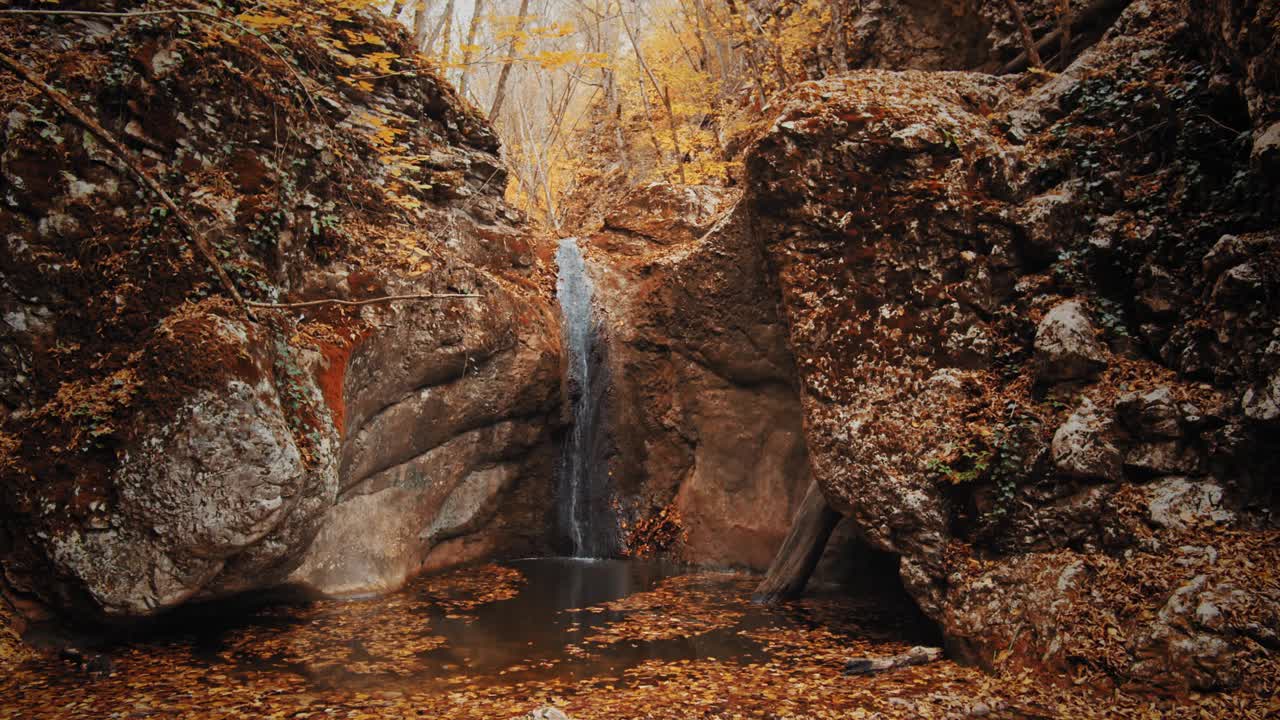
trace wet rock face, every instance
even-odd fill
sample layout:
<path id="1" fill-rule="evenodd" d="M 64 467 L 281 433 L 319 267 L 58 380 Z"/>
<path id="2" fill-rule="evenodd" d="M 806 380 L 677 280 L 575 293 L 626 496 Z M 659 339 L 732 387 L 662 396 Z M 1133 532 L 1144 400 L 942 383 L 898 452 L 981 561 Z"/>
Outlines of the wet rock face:
<path id="1" fill-rule="evenodd" d="M 738 194 L 715 188 L 682 188 L 651 186 L 620 203 L 600 232 L 582 240 L 592 273 L 611 380 L 603 418 L 613 451 L 609 462 L 610 480 L 622 506 L 625 542 L 631 551 L 675 554 L 690 561 L 765 568 L 771 560 L 809 481 L 808 466 L 794 373 L 760 245 L 742 211 L 733 209 Z M 665 535 L 660 518 L 671 520 Z"/>
<path id="2" fill-rule="evenodd" d="M 1274 586 L 1247 569 L 1275 563 L 1274 492 L 1259 485 L 1263 464 L 1275 462 L 1272 398 L 1275 335 L 1273 218 L 1259 217 L 1255 198 L 1276 198 L 1276 190 L 1244 147 L 1235 147 L 1216 172 L 1241 173 L 1249 188 L 1233 198 L 1187 196 L 1183 168 L 1210 151 L 1184 134 L 1164 166 L 1153 165 L 1146 146 L 1116 146 L 1093 129 L 1120 123 L 1149 126 L 1103 77 L 1135 64 L 1148 69 L 1147 90 L 1190 82 L 1198 89 L 1170 111 L 1194 119 L 1218 102 L 1207 71 L 1175 49 L 1184 16 L 1171 2 L 1133 3 L 1109 36 L 1069 70 L 1030 94 L 986 75 L 860 72 L 799 87 L 778 110 L 777 121 L 748 154 L 747 205 L 768 259 L 798 372 L 810 468 L 832 504 L 873 547 L 900 555 L 902 580 L 925 612 L 940 623 L 954 653 L 985 665 L 1047 667 L 1103 684 L 1135 682 L 1177 689 L 1228 687 L 1246 681 L 1251 663 L 1264 662 L 1247 629 L 1273 622 L 1273 607 L 1251 604 L 1228 628 L 1218 602 L 1275 596 Z M 1209 229 L 1188 231 L 1188 217 Z M 1155 183 L 1135 192 L 1138 176 Z"/>
<path id="3" fill-rule="evenodd" d="M 103 148 L 38 95 L 0 109 L 0 524 L 1 589 L 33 617 L 56 611 L 85 621 L 142 619 L 182 604 L 291 582 L 334 594 L 391 591 L 415 573 L 492 555 L 526 555 L 545 550 L 559 412 L 559 329 L 541 269 L 515 212 L 504 204 L 496 135 L 445 83 L 428 70 L 347 96 L 321 63 L 305 67 L 320 110 L 241 79 L 278 63 L 214 35 L 200 58 L 177 51 L 174 38 L 207 30 L 196 19 L 166 16 L 153 22 L 83 26 L 38 18 L 0 19 L 25 42 L 17 54 L 66 58 L 86 69 L 59 82 L 128 146 L 207 233 L 243 294 L 258 301 L 292 301 L 428 293 L 476 294 L 477 299 L 259 311 L 254 322 L 221 296 L 177 229 Z M 372 14 L 355 16 L 368 40 L 415 63 L 404 32 Z M 378 129 L 394 126 L 400 151 L 415 158 L 413 187 L 394 180 Z M 333 23 L 321 14 L 300 25 Z"/>
<path id="4" fill-rule="evenodd" d="M 337 503 L 327 511 L 321 530 L 290 579 L 329 594 L 356 595 L 394 590 L 424 568 L 438 568 L 500 554 L 529 555 L 546 548 L 546 518 L 554 473 L 553 417 L 559 407 L 559 346 L 554 321 L 544 313 L 532 327 L 518 332 L 513 327 L 532 318 L 523 299 L 477 273 L 474 286 L 487 300 L 464 307 L 417 307 L 401 309 L 382 323 L 387 330 L 356 347 L 348 362 L 344 382 L 345 430 L 338 458 Z"/>

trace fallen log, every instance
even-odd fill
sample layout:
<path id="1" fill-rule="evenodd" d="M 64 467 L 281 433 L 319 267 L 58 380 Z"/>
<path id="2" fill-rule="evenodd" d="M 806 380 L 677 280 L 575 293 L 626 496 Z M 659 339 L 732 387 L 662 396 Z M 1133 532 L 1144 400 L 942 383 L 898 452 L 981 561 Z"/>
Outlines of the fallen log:
<path id="1" fill-rule="evenodd" d="M 1064 68 L 1075 58 L 1067 57 L 1067 47 L 1071 41 L 1064 42 L 1064 27 L 1070 37 L 1081 38 L 1090 37 L 1099 38 L 1133 0 L 1097 0 L 1074 15 L 1068 23 L 1052 31 L 1033 45 L 1037 56 L 1049 52 L 1055 44 L 1061 44 L 1063 48 L 1058 59 L 1058 65 Z M 1025 50 L 999 70 L 999 74 L 1015 74 L 1028 69 L 1029 54 Z"/>
<path id="2" fill-rule="evenodd" d="M 827 502 L 816 480 L 810 483 L 800 507 L 794 517 L 788 534 L 773 561 L 765 577 L 756 589 L 752 599 L 758 603 L 770 605 L 799 596 L 803 591 L 819 560 L 830 536 L 841 517 Z"/>

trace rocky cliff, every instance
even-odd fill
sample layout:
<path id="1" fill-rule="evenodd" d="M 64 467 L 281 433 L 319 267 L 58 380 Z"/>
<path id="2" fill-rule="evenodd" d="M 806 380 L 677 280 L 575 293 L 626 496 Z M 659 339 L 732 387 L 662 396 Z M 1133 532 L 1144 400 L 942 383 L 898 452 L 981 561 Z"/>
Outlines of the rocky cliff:
<path id="1" fill-rule="evenodd" d="M 135 16 L 29 16 L 0 18 L 0 51 L 34 69 L 127 146 L 129 156 L 191 216 L 244 296 L 269 303 L 443 293 L 476 297 L 256 309 L 254 320 L 229 300 L 168 211 L 122 160 L 29 84 L 6 81 L 0 94 L 0 214 L 1 398 L 0 552 L 6 593 L 34 617 L 46 607 L 88 618 L 137 618 L 188 602 L 291 581 L 336 594 L 393 589 L 412 572 L 494 554 L 536 552 L 546 546 L 560 397 L 559 326 L 550 304 L 549 282 L 518 218 L 501 200 L 505 179 L 493 130 L 413 53 L 406 35 L 372 11 L 309 3 L 282 29 L 273 10 L 231 4 L 224 18 L 178 11 Z M 128 12 L 134 3 L 85 3 L 84 10 Z"/>
<path id="2" fill-rule="evenodd" d="M 1280 274 L 1275 209 L 1280 203 L 1273 161 L 1276 14 L 1269 4 L 1148 2 L 1081 5 L 1094 34 L 1072 45 L 1072 64 L 1060 74 L 998 75 L 940 70 L 1004 65 L 1012 59 L 993 18 L 907 42 L 882 22 L 895 13 L 923 13 L 914 3 L 866 3 L 855 25 L 868 39 L 854 64 L 882 66 L 799 86 L 767 113 L 771 124 L 746 153 L 745 196 L 726 190 L 657 186 L 633 192 L 590 238 L 614 384 L 609 420 L 616 438 L 612 478 L 635 527 L 685 530 L 684 557 L 761 567 L 812 476 L 845 519 L 843 547 L 896 554 L 902 582 L 947 637 L 952 654 L 989 667 L 1038 667 L 1102 687 L 1133 683 L 1178 690 L 1265 686 L 1277 640 L 1275 492 Z M 1039 38 L 1052 14 L 1031 10 Z"/>
<path id="3" fill-rule="evenodd" d="M 584 238 L 593 269 L 611 388 L 603 418 L 613 449 L 608 465 L 614 494 L 619 498 L 626 544 L 632 552 L 667 552 L 695 562 L 766 568 L 807 485 L 808 467 L 794 369 L 761 248 L 751 235 L 745 209 L 733 210 L 741 193 L 713 187 L 684 187 L 659 184 L 632 192 L 607 216 L 601 231 Z"/>
<path id="4" fill-rule="evenodd" d="M 1214 57 L 1197 55 L 1197 31 L 1218 31 L 1186 22 L 1200 13 L 1168 2 L 1133 2 L 1104 40 L 1047 83 L 977 74 L 864 71 L 799 87 L 749 156 L 748 203 L 777 282 L 799 376 L 810 465 L 829 501 L 870 545 L 899 554 L 904 584 L 947 634 L 953 652 L 983 664 L 1044 666 L 1099 684 L 1135 682 L 1185 689 L 1228 688 L 1270 671 L 1278 599 L 1273 467 L 1276 460 L 1276 208 L 1280 197 L 1266 161 L 1270 106 L 1262 64 L 1274 46 L 1225 31 Z M 1249 26 L 1275 26 L 1260 8 Z"/>
<path id="5" fill-rule="evenodd" d="M 594 281 L 607 377 L 605 463 L 625 548 L 717 564 L 766 566 L 811 482 L 845 519 L 841 547 L 894 560 L 902 584 L 947 637 L 952 655 L 991 667 L 1044 667 L 1084 685 L 1270 691 L 1279 644 L 1275 467 L 1280 438 L 1280 341 L 1275 2 L 1145 0 L 1072 5 L 1095 29 L 1076 34 L 1059 74 L 990 75 L 1018 61 L 1008 25 L 988 9 L 951 24 L 928 3 L 865 3 L 853 19 L 849 63 L 870 68 L 799 85 L 766 111 L 738 188 L 639 187 L 580 238 Z M 124 163 L 29 84 L 4 84 L 0 168 L 0 364 L 0 549 L 5 593 L 31 617 L 51 609 L 97 619 L 146 617 L 181 604 L 289 582 L 340 595 L 387 591 L 415 572 L 487 556 L 550 551 L 563 370 L 546 253 L 500 199 L 505 178 L 492 129 L 410 51 L 401 30 L 340 4 L 311 3 L 282 30 L 270 16 L 233 3 L 234 23 L 197 14 L 1 17 L 0 50 L 48 78 L 129 147 Z M 279 307 L 238 308 L 130 164 L 155 177 L 191 216 L 244 296 Z M 1035 34 L 1050 37 L 1052 13 L 1030 2 Z"/>

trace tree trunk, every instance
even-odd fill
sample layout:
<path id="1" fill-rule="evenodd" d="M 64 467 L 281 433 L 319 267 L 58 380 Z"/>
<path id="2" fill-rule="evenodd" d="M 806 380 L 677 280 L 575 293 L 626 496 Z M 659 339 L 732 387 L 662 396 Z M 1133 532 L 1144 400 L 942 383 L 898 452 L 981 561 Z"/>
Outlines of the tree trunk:
<path id="1" fill-rule="evenodd" d="M 414 38 L 415 46 L 419 52 L 425 52 L 429 54 L 427 46 L 429 30 L 428 26 L 427 0 L 417 0 L 414 11 L 414 18 L 413 22 L 414 30 Z"/>
<path id="2" fill-rule="evenodd" d="M 765 76 L 763 68 L 763 62 L 757 56 L 758 46 L 746 22 L 743 18 L 735 0 L 726 0 L 730 13 L 731 31 L 741 36 L 740 42 L 744 45 L 746 58 L 759 94 L 759 99 L 761 107 L 768 105 L 768 93 L 765 83 Z"/>
<path id="3" fill-rule="evenodd" d="M 830 536 L 841 517 L 827 502 L 816 480 L 810 484 L 795 516 L 788 534 L 772 563 L 764 579 L 757 588 L 753 597 L 756 602 L 769 605 L 797 597 L 801 594 L 821 557 Z"/>
<path id="4" fill-rule="evenodd" d="M 847 73 L 850 69 L 848 59 L 848 34 L 847 30 L 848 20 L 848 5 L 847 0 L 836 0 L 833 4 L 832 12 L 834 13 L 833 21 L 835 26 L 834 53 L 834 59 L 837 73 Z"/>
<path id="5" fill-rule="evenodd" d="M 449 0 L 443 14 L 426 40 L 422 50 L 426 55 L 433 55 L 433 50 L 442 31 L 446 26 L 453 13 L 455 4 L 455 0 Z M 423 4 L 425 6 L 425 0 L 420 0 Z M 448 42 L 446 38 L 445 45 L 447 47 Z M 425 8 L 424 6 L 423 11 L 425 14 Z"/>
<path id="6" fill-rule="evenodd" d="M 442 73 L 447 76 L 448 68 L 451 57 L 452 34 L 453 26 L 455 4 L 455 0 L 448 0 L 443 18 L 443 35 L 439 54 Z"/>
<path id="7" fill-rule="evenodd" d="M 486 0 L 476 0 L 471 19 L 463 52 L 460 85 L 460 92 L 463 97 L 467 96 L 468 89 L 472 71 L 471 64 L 474 54 L 473 50 L 479 26 L 480 19 L 483 14 Z"/>
<path id="8" fill-rule="evenodd" d="M 1060 0 L 1059 11 L 1059 31 L 1061 34 L 1061 42 L 1059 54 L 1059 69 L 1065 70 L 1071 60 L 1070 50 L 1072 41 L 1071 34 L 1071 4 L 1070 0 Z"/>
<path id="9" fill-rule="evenodd" d="M 517 21 L 516 36 L 512 38 L 508 48 L 508 52 L 501 70 L 496 88 L 494 101 L 489 114 L 490 120 L 496 123 L 505 99 L 506 88 L 517 51 L 518 35 L 523 32 L 529 5 L 529 0 L 521 0 Z"/>
<path id="10" fill-rule="evenodd" d="M 663 88 L 658 81 L 645 59 L 636 35 L 623 13 L 619 16 L 633 48 L 639 66 L 643 73 L 649 80 L 655 92 L 667 113 L 672 136 L 673 148 L 677 163 L 678 174 L 682 185 L 687 182 L 683 152 L 680 141 L 679 124 L 674 112 L 670 94 L 669 87 Z M 644 91 L 642 86 L 641 91 L 643 96 Z"/>
<path id="11" fill-rule="evenodd" d="M 1102 35 L 1133 0 L 1097 0 L 1079 12 L 1071 15 L 1067 28 L 1074 37 L 1073 46 L 1083 49 Z M 1062 31 L 1060 27 L 1042 38 L 1035 46 L 1038 52 L 1046 52 L 1055 45 L 1062 42 Z M 1021 72 L 1027 68 L 1028 54 L 1024 52 L 1001 68 L 1000 74 L 1009 74 Z M 1069 56 L 1063 59 L 1063 65 L 1069 64 L 1074 58 Z"/>
<path id="12" fill-rule="evenodd" d="M 1021 34 L 1026 53 L 1032 67 L 1042 67 L 1043 63 L 1037 49 L 1035 40 L 1029 27 L 1026 22 L 1024 15 L 1016 0 L 1005 0 L 1007 6 L 1018 30 Z"/>

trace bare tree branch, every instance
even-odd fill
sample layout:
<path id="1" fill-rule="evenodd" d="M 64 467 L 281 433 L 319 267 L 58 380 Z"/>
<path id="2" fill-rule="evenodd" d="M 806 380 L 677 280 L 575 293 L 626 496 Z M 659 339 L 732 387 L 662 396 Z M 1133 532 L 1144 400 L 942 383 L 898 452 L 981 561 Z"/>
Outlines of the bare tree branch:
<path id="1" fill-rule="evenodd" d="M 407 294 L 386 296 L 361 300 L 325 299 L 292 303 L 275 303 L 247 302 L 248 306 L 256 308 L 285 310 L 290 309 L 297 309 L 327 305 L 356 306 L 364 306 L 383 303 L 406 301 L 428 301 L 452 299 L 478 299 L 483 296 L 476 294 Z"/>

